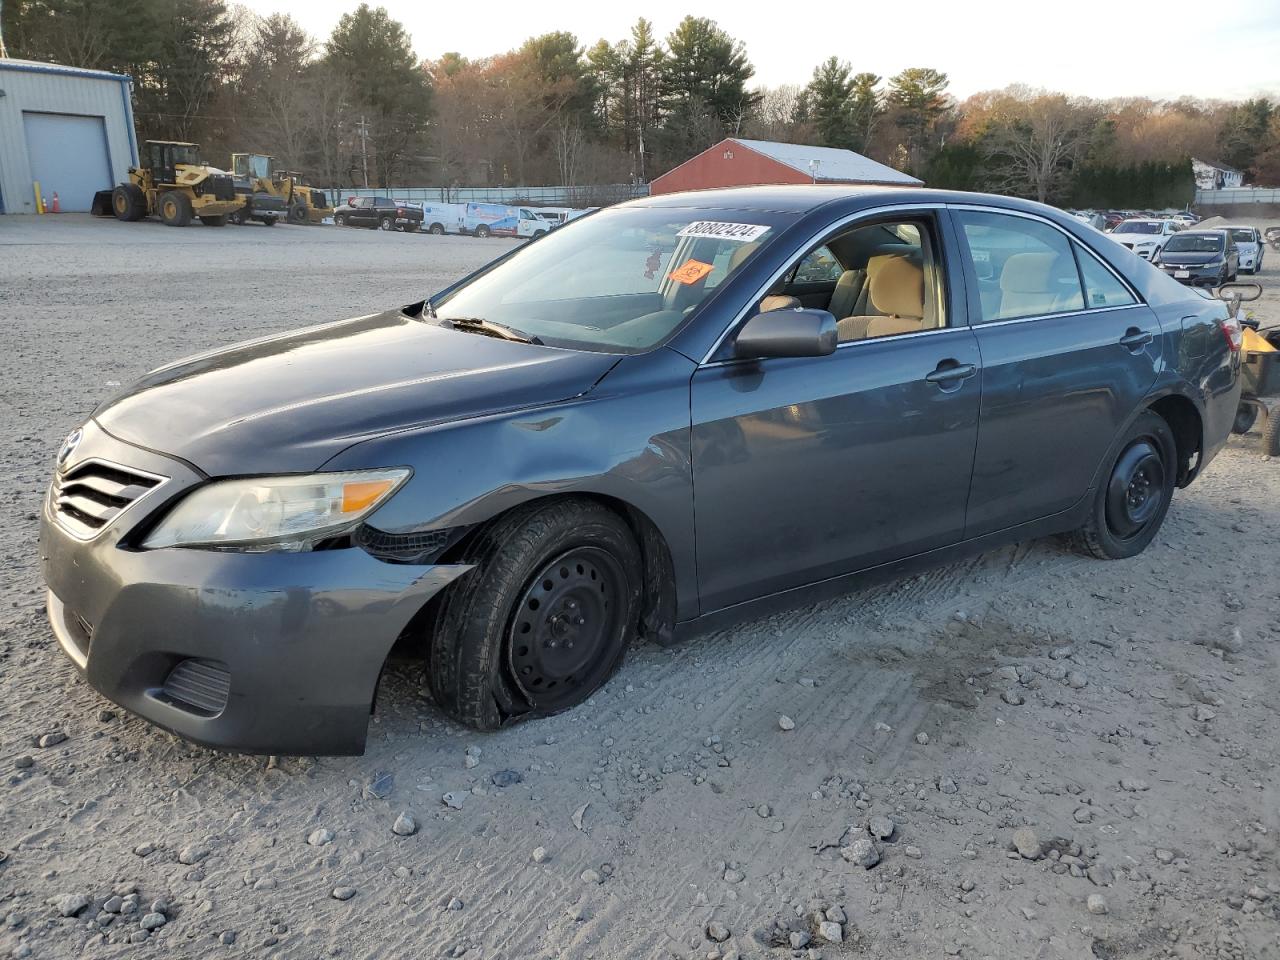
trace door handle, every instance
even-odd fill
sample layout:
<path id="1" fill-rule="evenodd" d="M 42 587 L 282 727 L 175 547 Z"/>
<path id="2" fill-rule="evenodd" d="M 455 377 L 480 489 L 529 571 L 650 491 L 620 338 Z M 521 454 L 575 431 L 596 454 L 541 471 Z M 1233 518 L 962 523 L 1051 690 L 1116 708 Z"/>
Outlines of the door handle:
<path id="1" fill-rule="evenodd" d="M 978 370 L 975 364 L 959 364 L 953 360 L 944 360 L 930 373 L 925 376 L 926 381 L 942 386 L 957 385 L 962 381 L 974 376 Z"/>
<path id="2" fill-rule="evenodd" d="M 1125 348 L 1135 352 L 1151 343 L 1154 339 L 1154 335 L 1151 332 L 1134 327 L 1130 327 L 1118 342 Z"/>

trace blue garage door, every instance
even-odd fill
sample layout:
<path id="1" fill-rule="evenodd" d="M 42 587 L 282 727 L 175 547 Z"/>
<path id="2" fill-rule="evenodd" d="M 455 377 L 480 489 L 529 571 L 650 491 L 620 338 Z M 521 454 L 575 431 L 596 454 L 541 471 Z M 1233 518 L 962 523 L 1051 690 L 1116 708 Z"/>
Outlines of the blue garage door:
<path id="1" fill-rule="evenodd" d="M 102 117 L 24 112 L 23 117 L 32 177 L 41 184 L 41 190 L 47 202 L 51 202 L 54 193 L 58 192 L 61 211 L 90 211 L 94 192 L 112 187 L 105 125 Z"/>

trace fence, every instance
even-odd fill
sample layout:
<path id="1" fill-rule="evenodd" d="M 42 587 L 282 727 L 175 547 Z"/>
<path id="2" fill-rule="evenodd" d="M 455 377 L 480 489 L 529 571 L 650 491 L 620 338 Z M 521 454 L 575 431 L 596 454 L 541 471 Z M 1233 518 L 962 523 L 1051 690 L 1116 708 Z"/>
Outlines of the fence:
<path id="1" fill-rule="evenodd" d="M 1258 188 L 1243 187 L 1212 190 L 1196 190 L 1195 203 L 1199 205 L 1279 204 L 1280 204 L 1280 188 Z"/>
<path id="2" fill-rule="evenodd" d="M 352 188 L 332 187 L 327 191 L 332 199 L 339 203 L 352 196 L 386 196 L 410 202 L 485 202 L 539 206 L 600 206 L 648 195 L 649 189 L 647 183 L 569 186 L 533 186 L 469 188 L 429 187 Z"/>

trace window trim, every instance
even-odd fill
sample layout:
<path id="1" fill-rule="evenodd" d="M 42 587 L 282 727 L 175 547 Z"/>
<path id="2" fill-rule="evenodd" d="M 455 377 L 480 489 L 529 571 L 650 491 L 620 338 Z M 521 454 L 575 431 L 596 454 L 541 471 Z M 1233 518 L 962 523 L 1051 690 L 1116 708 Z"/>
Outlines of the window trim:
<path id="1" fill-rule="evenodd" d="M 823 227 L 796 248 L 803 251 L 801 258 L 809 251 L 859 221 L 879 219 L 888 214 L 912 212 L 932 214 L 936 225 L 936 241 L 940 248 L 943 272 L 947 272 L 945 227 L 944 223 L 949 205 L 944 203 L 917 202 L 888 204 L 851 213 Z M 784 266 L 774 271 L 754 295 L 747 300 L 721 332 L 698 364 L 699 368 L 757 361 L 729 357 L 718 360 L 712 359 L 732 333 L 739 329 L 750 311 L 774 287 L 776 283 L 798 265 L 798 260 L 787 260 Z M 960 329 L 970 329 L 966 326 L 947 326 L 884 338 L 848 342 L 836 345 L 838 350 L 849 344 L 883 342 L 890 339 L 906 339 Z M 959 297 L 968 312 L 967 281 L 963 286 L 967 292 Z M 947 318 L 951 316 L 950 304 L 946 304 Z"/>
<path id="2" fill-rule="evenodd" d="M 1146 301 L 1132 284 L 1102 257 L 1092 250 L 1090 245 L 1048 218 L 1031 212 L 972 204 L 949 204 L 948 209 L 954 212 L 967 212 L 990 213 L 1022 218 L 1045 224 L 1056 230 L 1070 242 L 1082 247 L 1123 285 L 1135 299 L 1133 304 L 1111 307 L 1107 306 L 1093 307 L 1088 306 L 1082 279 L 1081 293 L 1086 302 L 1083 310 L 1030 315 L 1023 317 L 973 323 L 973 300 L 969 302 L 969 326 L 976 330 L 983 327 L 1022 321 L 1082 314 L 1115 309 L 1126 309 L 1133 306 L 1146 305 Z M 976 279 L 976 274 L 971 274 L 972 254 L 961 223 L 955 220 L 957 240 L 962 245 L 961 254 L 969 257 L 963 265 L 967 282 Z M 1080 274 L 1078 263 L 1076 272 Z M 976 289 L 972 292 L 976 297 Z"/>
<path id="3" fill-rule="evenodd" d="M 1105 309 L 1108 305 L 1104 304 L 1099 307 L 1094 307 L 1090 305 L 1088 288 L 1082 263 L 1082 253 L 1096 263 L 1106 268 L 1106 264 L 1086 245 L 1079 241 L 1073 241 L 1071 247 L 1075 261 L 1080 282 L 1084 306 L 1081 312 L 1086 312 L 1093 309 Z M 1136 298 L 1128 285 L 1122 282 L 1121 287 L 1128 292 L 1132 299 L 1132 303 L 1109 305 L 1113 307 L 1125 307 L 1138 305 L 1141 301 Z"/>

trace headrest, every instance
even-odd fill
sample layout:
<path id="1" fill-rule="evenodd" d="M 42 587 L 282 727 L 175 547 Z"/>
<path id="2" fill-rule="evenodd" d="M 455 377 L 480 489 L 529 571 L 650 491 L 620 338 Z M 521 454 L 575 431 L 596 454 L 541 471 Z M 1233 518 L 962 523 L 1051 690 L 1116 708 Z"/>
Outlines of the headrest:
<path id="1" fill-rule="evenodd" d="M 885 255 L 872 258 L 868 263 L 869 292 L 871 303 L 881 314 L 921 320 L 924 315 L 924 273 L 922 267 L 901 256 Z"/>
<path id="2" fill-rule="evenodd" d="M 801 304 L 797 297 L 786 295 L 776 294 L 772 294 L 764 297 L 761 301 L 759 309 L 761 313 L 776 310 L 799 308 Z"/>
<path id="3" fill-rule="evenodd" d="M 1055 292 L 1056 287 L 1056 278 L 1060 272 L 1056 268 L 1061 255 L 1053 252 L 1029 252 L 1012 255 L 1008 258 L 1001 272 L 1000 285 L 1002 292 L 1018 294 L 1043 294 Z"/>
<path id="4" fill-rule="evenodd" d="M 731 256 L 728 266 L 728 272 L 731 273 L 748 257 L 760 246 L 759 242 L 740 243 Z"/>

